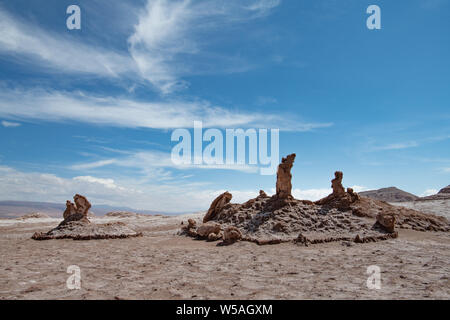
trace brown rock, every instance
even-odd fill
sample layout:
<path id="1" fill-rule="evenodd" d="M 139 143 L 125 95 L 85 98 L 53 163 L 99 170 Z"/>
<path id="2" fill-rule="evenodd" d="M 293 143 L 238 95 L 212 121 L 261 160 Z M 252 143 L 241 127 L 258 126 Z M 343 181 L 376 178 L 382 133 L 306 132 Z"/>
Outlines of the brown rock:
<path id="1" fill-rule="evenodd" d="M 210 222 L 202 224 L 199 228 L 198 226 L 197 231 L 198 236 L 207 238 L 211 233 L 215 234 L 219 234 L 221 230 L 221 225 L 217 223 Z"/>
<path id="2" fill-rule="evenodd" d="M 75 206 L 72 202 L 68 201 L 66 201 L 66 209 L 63 214 L 63 218 L 66 219 L 70 216 L 76 213 L 77 211 Z"/>
<path id="3" fill-rule="evenodd" d="M 395 216 L 390 214 L 386 214 L 382 212 L 379 212 L 376 218 L 378 224 L 384 229 L 390 233 L 396 232 L 395 231 Z"/>
<path id="4" fill-rule="evenodd" d="M 212 203 L 207 213 L 203 219 L 204 224 L 205 223 L 209 221 L 214 219 L 220 212 L 223 207 L 230 202 L 232 198 L 232 194 L 228 193 L 230 192 L 225 192 L 216 198 Z"/>
<path id="5" fill-rule="evenodd" d="M 223 236 L 221 232 L 218 233 L 217 234 L 215 233 L 210 233 L 207 238 L 209 242 L 210 241 L 217 241 L 223 238 L 221 237 Z"/>
<path id="6" fill-rule="evenodd" d="M 354 191 L 352 188 L 347 188 L 347 192 L 349 195 L 351 199 L 351 202 L 355 202 L 359 200 L 360 200 L 360 196 L 355 192 Z"/>
<path id="7" fill-rule="evenodd" d="M 187 234 L 188 236 L 195 237 L 197 236 L 196 225 L 196 221 L 192 219 L 188 219 L 188 223 L 187 225 L 182 227 L 181 234 Z"/>
<path id="8" fill-rule="evenodd" d="M 197 227 L 196 226 L 196 221 L 192 219 L 188 219 L 188 224 L 187 228 L 189 229 Z"/>
<path id="9" fill-rule="evenodd" d="M 74 200 L 76 208 L 76 212 L 86 217 L 88 216 L 89 209 L 91 208 L 91 205 L 87 198 L 81 195 L 77 194 L 74 196 Z"/>
<path id="10" fill-rule="evenodd" d="M 264 198 L 268 198 L 268 195 L 262 190 L 259 191 L 259 196 L 257 197 Z"/>
<path id="11" fill-rule="evenodd" d="M 292 177 L 291 172 L 296 155 L 297 154 L 290 154 L 286 158 L 282 158 L 282 162 L 279 164 L 277 172 L 276 193 L 277 197 L 281 199 L 285 199 L 292 198 L 291 192 L 292 188 L 292 184 L 291 181 Z"/>
<path id="12" fill-rule="evenodd" d="M 335 173 L 335 177 L 331 182 L 332 184 L 333 194 L 338 196 L 343 195 L 345 194 L 345 190 L 342 184 L 343 176 L 343 172 L 339 171 L 336 171 Z"/>
<path id="13" fill-rule="evenodd" d="M 287 227 L 286 223 L 281 221 L 274 224 L 276 225 L 273 226 L 273 230 L 277 232 L 286 232 L 288 228 Z"/>
<path id="14" fill-rule="evenodd" d="M 229 226 L 225 231 L 223 235 L 223 239 L 225 243 L 230 244 L 231 244 L 242 239 L 242 234 L 240 230 L 237 227 L 233 226 Z"/>
<path id="15" fill-rule="evenodd" d="M 356 194 L 352 188 L 348 188 L 346 192 L 342 184 L 343 177 L 343 173 L 340 171 L 335 171 L 335 178 L 331 181 L 332 185 L 333 192 L 326 197 L 314 203 L 321 205 L 325 205 L 336 208 L 340 210 L 350 210 L 351 204 L 361 199 L 357 192 Z"/>

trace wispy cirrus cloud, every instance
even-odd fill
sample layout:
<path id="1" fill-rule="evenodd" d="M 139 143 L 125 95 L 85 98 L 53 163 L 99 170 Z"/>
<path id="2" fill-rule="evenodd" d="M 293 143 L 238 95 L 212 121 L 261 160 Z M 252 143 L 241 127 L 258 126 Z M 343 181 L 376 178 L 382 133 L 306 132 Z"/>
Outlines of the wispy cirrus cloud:
<path id="1" fill-rule="evenodd" d="M 419 147 L 426 144 L 438 142 L 443 141 L 450 139 L 450 135 L 446 134 L 442 134 L 444 135 L 439 135 L 428 137 L 422 138 L 415 140 L 408 141 L 388 144 L 385 145 L 381 145 L 371 146 L 369 150 L 372 151 L 379 151 L 398 150 Z"/>
<path id="2" fill-rule="evenodd" d="M 224 170 L 231 170 L 252 173 L 257 173 L 259 168 L 256 165 L 236 164 L 175 164 L 171 159 L 171 155 L 172 154 L 158 151 L 141 151 L 135 152 L 129 151 L 127 152 L 121 151 L 122 156 L 114 157 L 113 158 L 75 164 L 70 166 L 70 169 L 79 171 L 92 170 L 108 167 L 122 167 L 139 170 L 144 175 L 150 176 L 155 174 L 155 169 L 166 169 L 189 170 L 193 169 Z M 128 155 L 123 156 L 124 152 Z"/>
<path id="3" fill-rule="evenodd" d="M 410 142 L 394 143 L 381 146 L 376 146 L 372 148 L 373 151 L 377 151 L 394 150 L 398 150 L 416 147 L 420 146 L 418 145 L 420 144 L 416 141 L 408 141 Z"/>
<path id="4" fill-rule="evenodd" d="M 134 33 L 129 37 L 130 52 L 139 69 L 141 75 L 164 93 L 169 93 L 188 84 L 179 78 L 187 74 L 209 73 L 214 69 L 216 73 L 242 71 L 249 67 L 249 63 L 238 56 L 233 57 L 216 51 L 212 51 L 205 39 L 209 42 L 214 38 L 219 41 L 223 29 L 246 21 L 265 16 L 274 8 L 280 4 L 281 0 L 229 0 L 225 1 L 209 0 L 194 1 L 186 0 L 178 1 L 157 0 L 148 2 L 146 6 L 139 16 L 139 20 L 135 27 Z"/>
<path id="5" fill-rule="evenodd" d="M 240 23 L 265 16 L 274 8 L 280 4 L 280 0 L 230 0 L 226 1 L 208 0 L 195 1 L 185 0 L 174 1 L 162 0 L 148 0 L 138 15 L 134 17 L 137 21 L 129 21 L 130 17 L 121 23 L 134 25 L 134 30 L 128 37 L 123 39 L 125 45 L 128 41 L 128 49 L 115 50 L 86 42 L 76 38 L 49 31 L 11 14 L 0 6 L 0 28 L 2 32 L 0 39 L 0 53 L 16 61 L 30 65 L 43 71 L 49 69 L 54 72 L 85 74 L 108 78 L 132 78 L 137 81 L 147 81 L 161 93 L 167 94 L 187 86 L 187 82 L 181 77 L 194 74 L 242 72 L 249 69 L 250 63 L 240 56 L 210 50 L 207 42 L 201 40 L 221 37 L 218 32 Z M 132 92 L 136 86 L 131 86 Z"/>
<path id="6" fill-rule="evenodd" d="M 0 53 L 8 56 L 15 60 L 19 57 L 21 62 L 27 62 L 36 68 L 49 68 L 55 71 L 70 73 L 83 73 L 96 75 L 104 77 L 117 77 L 118 75 L 137 71 L 136 67 L 134 63 L 127 53 L 116 52 L 110 49 L 105 49 L 98 46 L 93 46 L 72 38 L 65 37 L 43 29 L 36 25 L 32 25 L 9 13 L 0 7 L 0 28 L 2 32 L 0 39 Z M 45 61 L 45 65 L 41 64 Z"/>
<path id="7" fill-rule="evenodd" d="M 231 111 L 222 107 L 213 105 L 206 101 L 187 101 L 169 100 L 153 102 L 141 101 L 125 98 L 94 96 L 88 95 L 82 92 L 67 92 L 38 89 L 27 90 L 3 88 L 0 92 L 0 117 L 10 119 L 36 120 L 57 122 L 76 121 L 92 124 L 100 124 L 120 127 L 165 129 L 176 128 L 191 128 L 194 121 L 202 121 L 205 127 L 231 128 L 238 127 L 277 128 L 294 131 L 309 131 L 319 128 L 330 127 L 332 123 L 318 123 L 301 121 L 287 115 L 283 116 L 273 114 Z"/>

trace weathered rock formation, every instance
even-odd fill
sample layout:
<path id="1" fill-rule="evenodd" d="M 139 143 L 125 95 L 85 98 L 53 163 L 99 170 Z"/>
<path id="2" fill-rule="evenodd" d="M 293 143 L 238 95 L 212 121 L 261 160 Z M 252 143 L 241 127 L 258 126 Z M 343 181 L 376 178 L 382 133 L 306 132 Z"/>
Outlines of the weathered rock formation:
<path id="1" fill-rule="evenodd" d="M 77 194 L 74 197 L 75 206 L 76 208 L 76 212 L 79 214 L 81 214 L 86 217 L 88 216 L 89 209 L 91 208 L 91 205 L 87 198 L 81 195 Z"/>
<path id="2" fill-rule="evenodd" d="M 220 212 L 223 207 L 231 201 L 232 197 L 232 196 L 229 192 L 225 192 L 216 198 L 212 203 L 208 211 L 203 220 L 204 224 L 205 223 L 213 219 L 214 219 L 218 212 Z"/>
<path id="3" fill-rule="evenodd" d="M 66 202 L 66 209 L 63 214 L 63 218 L 66 219 L 70 216 L 75 215 L 77 212 L 77 210 L 74 204 L 68 200 Z"/>
<path id="4" fill-rule="evenodd" d="M 45 233 L 37 232 L 32 236 L 32 239 L 37 240 L 64 239 L 84 240 L 103 239 L 110 239 L 134 237 L 140 236 L 143 234 L 134 231 L 121 222 L 102 224 L 91 224 L 88 218 L 91 205 L 86 197 L 76 194 L 74 198 L 75 205 L 69 201 L 66 202 L 66 209 L 63 214 L 64 220 L 55 228 Z"/>
<path id="5" fill-rule="evenodd" d="M 297 154 L 290 154 L 286 158 L 282 158 L 282 162 L 279 164 L 277 172 L 276 190 L 276 194 L 279 199 L 288 199 L 292 198 L 291 192 L 292 188 L 292 184 L 291 181 L 292 177 L 291 172 L 296 155 Z"/>
<path id="6" fill-rule="evenodd" d="M 69 201 L 66 201 L 66 208 L 63 214 L 64 221 L 72 221 L 87 220 L 84 222 L 89 222 L 88 218 L 89 210 L 91 207 L 91 205 L 87 198 L 81 195 L 77 194 L 74 197 L 75 204 Z"/>
<path id="7" fill-rule="evenodd" d="M 395 216 L 390 214 L 386 214 L 382 212 L 381 212 L 377 214 L 376 219 L 378 225 L 388 232 L 391 233 L 395 232 Z"/>
<path id="8" fill-rule="evenodd" d="M 240 230 L 236 227 L 234 226 L 230 226 L 226 228 L 223 235 L 223 242 L 226 244 L 231 244 L 242 239 L 242 234 Z"/>
<path id="9" fill-rule="evenodd" d="M 221 231 L 221 225 L 217 223 L 209 222 L 207 223 L 205 223 L 198 227 L 197 232 L 198 236 L 206 238 L 211 234 L 216 234 L 218 235 Z"/>
<path id="10" fill-rule="evenodd" d="M 328 196 L 320 200 L 315 202 L 315 203 L 319 205 L 330 206 L 342 210 L 347 210 L 351 208 L 351 204 L 359 200 L 360 196 L 351 188 L 347 188 L 347 193 L 345 189 L 342 184 L 343 177 L 343 173 L 340 171 L 335 171 L 335 178 L 331 181 L 331 185 L 333 192 Z"/>
<path id="11" fill-rule="evenodd" d="M 201 239 L 212 240 L 223 239 L 223 244 L 230 244 L 238 240 L 254 242 L 260 245 L 275 244 L 292 241 L 297 243 L 310 244 L 338 241 L 361 243 L 392 239 L 398 236 L 395 228 L 410 229 L 421 231 L 435 231 L 450 232 L 450 224 L 446 218 L 391 205 L 385 202 L 362 197 L 351 188 L 345 189 L 342 183 L 344 173 L 337 171 L 331 183 L 333 191 L 330 195 L 314 203 L 310 201 L 294 199 L 291 194 L 292 185 L 290 172 L 296 155 L 290 155 L 282 160 L 278 170 L 277 177 L 276 194 L 270 197 L 262 190 L 256 198 L 241 204 L 231 203 L 232 195 L 227 192 L 215 199 L 203 220 L 205 224 L 197 227 L 194 221 L 189 221 L 187 226 L 183 226 L 183 234 Z"/>
<path id="12" fill-rule="evenodd" d="M 331 185 L 333 192 L 332 194 L 335 196 L 342 196 L 345 194 L 345 190 L 342 184 L 343 176 L 343 172 L 339 171 L 336 171 L 335 174 L 335 178 L 331 181 L 332 185 Z"/>

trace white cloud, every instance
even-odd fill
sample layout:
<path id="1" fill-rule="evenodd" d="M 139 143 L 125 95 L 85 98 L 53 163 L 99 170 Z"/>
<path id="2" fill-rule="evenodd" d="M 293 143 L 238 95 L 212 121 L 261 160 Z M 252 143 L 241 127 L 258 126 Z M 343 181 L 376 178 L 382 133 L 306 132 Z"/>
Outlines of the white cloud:
<path id="1" fill-rule="evenodd" d="M 71 199 L 75 193 L 86 195 L 93 205 L 104 204 L 121 207 L 125 206 L 138 209 L 154 210 L 164 212 L 192 212 L 200 210 L 207 210 L 214 199 L 223 192 L 228 191 L 233 195 L 232 203 L 241 203 L 257 196 L 259 192 L 251 190 L 233 190 L 215 189 L 205 184 L 199 183 L 188 183 L 181 181 L 174 183 L 166 183 L 159 181 L 157 176 L 153 179 L 146 179 L 142 180 L 129 178 L 124 179 L 108 177 L 84 176 L 78 176 L 71 178 L 63 178 L 53 174 L 34 172 L 22 172 L 8 166 L 0 166 L 0 190 L 1 200 L 36 201 L 64 203 L 66 199 Z M 295 198 L 315 201 L 326 196 L 331 193 L 331 188 L 321 189 L 294 189 L 293 194 Z M 354 186 L 354 190 L 358 192 L 366 188 Z M 276 189 L 271 189 L 272 195 Z"/>
<path id="2" fill-rule="evenodd" d="M 124 206 L 136 209 L 166 212 L 194 212 L 200 210 L 207 210 L 212 201 L 226 190 L 220 190 L 208 188 L 201 184 L 189 183 L 164 184 L 159 182 L 147 183 L 131 179 L 119 180 L 108 178 L 101 178 L 90 176 L 83 176 L 71 178 L 63 178 L 53 174 L 33 172 L 22 172 L 9 167 L 0 166 L 0 190 L 1 200 L 33 201 L 54 202 L 64 204 L 66 200 L 71 199 L 77 193 L 85 195 L 93 205 L 103 204 L 122 207 Z M 258 194 L 251 191 L 229 190 L 233 195 L 233 202 L 243 202 Z"/>
<path id="3" fill-rule="evenodd" d="M 166 153 L 157 151 L 141 151 L 137 152 L 128 152 L 127 156 L 90 162 L 71 165 L 69 168 L 73 170 L 90 170 L 110 166 L 114 166 L 123 167 L 140 170 L 141 174 L 154 175 L 157 168 L 168 169 L 188 170 L 189 169 L 207 169 L 211 170 L 215 169 L 226 170 L 233 170 L 251 173 L 257 173 L 259 168 L 258 166 L 243 165 L 237 164 L 225 164 L 221 165 L 217 164 L 176 164 L 172 162 L 170 153 Z"/>
<path id="4" fill-rule="evenodd" d="M 297 199 L 307 200 L 316 201 L 327 196 L 331 193 L 332 193 L 332 189 L 330 188 L 323 188 L 321 189 L 307 189 L 303 190 L 299 189 L 293 189 L 292 191 L 292 195 Z"/>
<path id="5" fill-rule="evenodd" d="M 375 151 L 394 150 L 406 149 L 409 148 L 418 147 L 419 145 L 419 143 L 415 141 L 408 141 L 410 142 L 399 143 L 387 144 L 389 145 L 374 147 L 373 150 Z"/>
<path id="6" fill-rule="evenodd" d="M 2 126 L 7 128 L 12 127 L 17 127 L 21 126 L 21 124 L 16 122 L 5 121 L 1 121 L 1 124 Z"/>
<path id="7" fill-rule="evenodd" d="M 423 197 L 433 195 L 438 193 L 438 190 L 434 189 L 428 189 L 426 190 L 419 196 Z"/>
<path id="8" fill-rule="evenodd" d="M 214 66 L 215 72 L 223 72 L 227 67 L 229 71 L 244 70 L 247 68 L 242 64 L 249 64 L 240 59 L 236 60 L 227 55 L 210 50 L 207 42 L 220 37 L 220 31 L 232 25 L 266 15 L 272 9 L 281 3 L 276 0 L 253 0 L 237 1 L 233 0 L 223 1 L 212 0 L 194 1 L 184 0 L 178 1 L 156 0 L 150 0 L 140 15 L 133 34 L 129 37 L 130 53 L 137 64 L 142 76 L 158 88 L 164 93 L 169 93 L 181 87 L 185 87 L 186 83 L 180 79 L 183 75 L 207 72 L 213 68 L 209 61 L 214 60 Z"/>
<path id="9" fill-rule="evenodd" d="M 330 188 L 321 188 L 319 189 L 307 189 L 303 190 L 299 189 L 294 189 L 292 190 L 292 194 L 295 198 L 299 199 L 306 200 L 316 201 L 325 197 L 332 193 L 332 189 Z M 355 185 L 355 186 L 350 187 L 356 192 L 361 192 L 367 190 L 367 188 L 365 187 Z"/>
<path id="10" fill-rule="evenodd" d="M 446 168 L 443 168 L 443 172 L 448 173 L 450 173 L 450 167 Z"/>
<path id="11" fill-rule="evenodd" d="M 98 184 L 103 186 L 107 188 L 108 189 L 125 190 L 124 188 L 117 185 L 115 183 L 113 179 L 106 179 L 98 178 L 90 176 L 80 176 L 72 178 L 74 181 L 85 182 L 93 184 Z"/>
<path id="12" fill-rule="evenodd" d="M 45 67 L 49 67 L 59 71 L 92 74 L 109 77 L 115 77 L 121 74 L 131 72 L 136 69 L 134 62 L 130 58 L 128 53 L 120 53 L 88 45 L 66 35 L 64 37 L 44 30 L 35 25 L 28 24 L 9 14 L 0 7 L 0 30 L 2 30 L 2 35 L 0 38 L 0 52 L 6 54 L 16 55 L 18 54 L 28 58 L 29 62 L 44 61 L 47 63 Z"/>
<path id="13" fill-rule="evenodd" d="M 254 113 L 230 111 L 218 106 L 211 105 L 208 101 L 196 101 L 192 102 L 178 101 L 145 102 L 122 98 L 89 96 L 81 92 L 72 93 L 68 92 L 48 91 L 39 89 L 29 90 L 9 89 L 3 88 L 0 92 L 0 116 L 5 118 L 28 119 L 57 122 L 74 121 L 96 124 L 135 128 L 153 128 L 158 129 L 181 128 L 192 128 L 194 121 L 202 121 L 204 127 L 232 128 L 240 127 L 269 128 L 281 128 L 285 130 L 302 131 L 308 131 L 318 128 L 331 126 L 331 123 L 306 123 L 271 114 Z"/>
<path id="14" fill-rule="evenodd" d="M 234 58 L 229 54 L 206 51 L 207 44 L 217 37 L 217 31 L 238 23 L 267 15 L 271 9 L 279 5 L 280 1 L 272 0 L 230 0 L 226 1 L 210 0 L 193 1 L 187 0 L 174 1 L 162 0 L 148 0 L 145 7 L 137 18 L 133 33 L 128 36 L 128 50 L 121 51 L 104 48 L 98 45 L 91 45 L 67 34 L 61 35 L 44 29 L 12 15 L 0 7 L 0 29 L 2 33 L 0 40 L 0 53 L 9 55 L 17 61 L 28 62 L 36 66 L 58 72 L 88 74 L 103 77 L 129 77 L 147 80 L 162 93 L 169 93 L 188 84 L 179 78 L 186 75 L 206 73 L 238 72 L 249 69 L 241 57 Z M 131 17 L 127 16 L 127 20 L 120 23 L 133 24 L 128 21 Z M 133 91 L 135 87 L 131 86 L 129 90 Z"/>

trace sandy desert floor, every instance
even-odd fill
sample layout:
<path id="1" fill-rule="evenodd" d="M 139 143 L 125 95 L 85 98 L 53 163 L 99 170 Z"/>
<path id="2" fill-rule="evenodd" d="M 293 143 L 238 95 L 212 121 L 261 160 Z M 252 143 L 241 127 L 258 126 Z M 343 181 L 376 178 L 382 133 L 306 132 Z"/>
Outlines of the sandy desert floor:
<path id="1" fill-rule="evenodd" d="M 122 219 L 100 218 L 92 219 L 97 223 L 114 220 L 120 220 L 143 233 L 144 237 L 127 239 L 82 241 L 64 240 L 34 241 L 29 238 L 36 231 L 45 231 L 57 225 L 59 219 L 0 220 L 0 248 L 1 258 L 0 299 L 328 299 L 410 299 L 415 298 L 450 299 L 450 235 L 442 233 L 424 233 L 407 230 L 401 231 L 398 239 L 368 244 L 346 244 L 337 242 L 306 247 L 289 243 L 285 244 L 260 246 L 246 241 L 223 247 L 214 242 L 199 241 L 177 235 L 181 221 L 190 217 L 201 218 L 197 215 L 166 217 L 159 216 L 135 217 Z M 75 264 L 81 268 L 81 290 L 69 290 L 65 284 L 68 278 L 67 267 Z M 381 268 L 381 289 L 367 289 L 367 266 L 376 265 Z"/>

